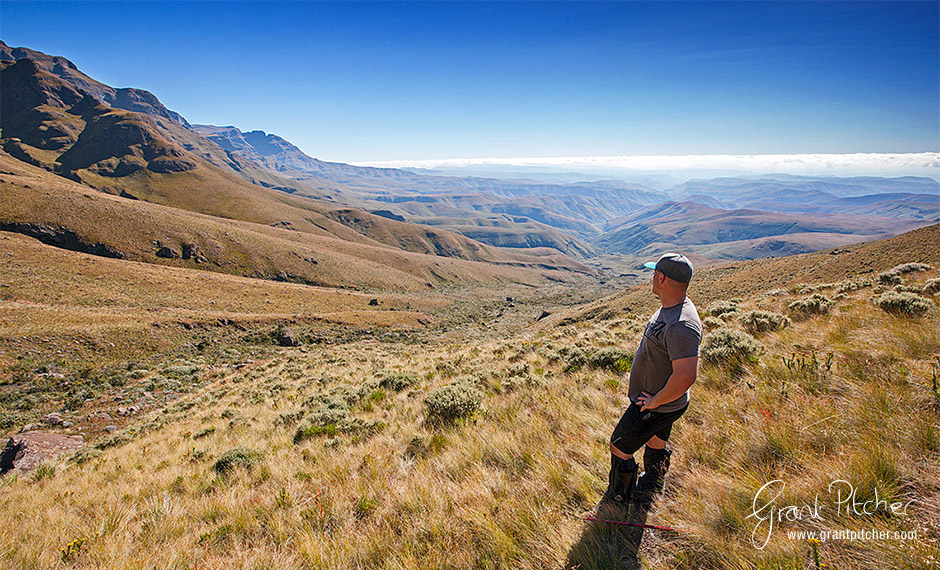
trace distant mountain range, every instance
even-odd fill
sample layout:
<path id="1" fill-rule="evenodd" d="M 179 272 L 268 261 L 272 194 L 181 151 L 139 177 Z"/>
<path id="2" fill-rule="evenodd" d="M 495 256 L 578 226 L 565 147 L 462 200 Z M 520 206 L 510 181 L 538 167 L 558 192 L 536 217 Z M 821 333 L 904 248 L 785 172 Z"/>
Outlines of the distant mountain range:
<path id="1" fill-rule="evenodd" d="M 557 272 L 587 272 L 588 268 L 553 249 L 532 249 L 522 253 L 490 246 L 456 233 L 379 216 L 354 207 L 357 196 L 342 185 L 325 181 L 323 191 L 283 175 L 238 153 L 227 150 L 193 130 L 186 121 L 167 111 L 154 96 L 141 91 L 138 98 L 156 103 L 136 110 L 115 108 L 82 87 L 90 85 L 100 94 L 120 91 L 90 80 L 63 58 L 31 58 L 36 53 L 0 47 L 0 147 L 3 151 L 0 229 L 24 233 L 54 245 L 121 258 L 323 285 L 410 288 L 491 280 L 536 283 Z"/>
<path id="2" fill-rule="evenodd" d="M 745 209 L 724 210 L 687 201 L 683 202 L 668 202 L 647 208 L 610 222 L 597 242 L 604 250 L 652 255 L 667 249 L 694 252 L 711 259 L 745 259 L 805 253 L 831 247 L 897 235 L 898 227 L 905 231 L 923 226 L 923 222 L 886 217 L 832 214 L 801 215 Z"/>
<path id="3" fill-rule="evenodd" d="M 288 227 L 298 231 L 439 256 L 508 264 L 585 269 L 575 259 L 606 252 L 651 256 L 668 249 L 681 249 L 713 259 L 742 259 L 804 252 L 891 235 L 940 221 L 940 183 L 930 178 L 835 178 L 774 175 L 693 180 L 668 187 L 658 178 L 656 189 L 637 183 L 595 178 L 561 183 L 533 179 L 438 175 L 399 169 L 365 167 L 317 160 L 279 136 L 259 131 L 244 132 L 232 126 L 193 125 L 146 90 L 110 87 L 87 76 L 67 59 L 24 48 L 11 48 L 0 41 L 0 71 L 3 88 L 0 100 L 0 148 L 11 157 L 105 193 L 229 219 Z"/>

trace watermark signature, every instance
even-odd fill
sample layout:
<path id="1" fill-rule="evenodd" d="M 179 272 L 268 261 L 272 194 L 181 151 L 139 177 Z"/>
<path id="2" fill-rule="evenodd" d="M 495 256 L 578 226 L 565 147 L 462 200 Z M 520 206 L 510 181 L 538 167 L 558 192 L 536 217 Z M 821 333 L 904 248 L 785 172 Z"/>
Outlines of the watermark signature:
<path id="1" fill-rule="evenodd" d="M 827 488 L 827 493 L 823 498 L 817 492 L 812 503 L 794 504 L 781 504 L 779 501 L 786 487 L 784 480 L 776 479 L 765 484 L 755 494 L 751 507 L 751 513 L 744 518 L 755 520 L 750 539 L 755 548 L 763 549 L 768 543 L 777 523 L 806 520 L 825 521 L 827 516 L 840 516 L 859 517 L 883 514 L 899 517 L 907 516 L 907 508 L 917 500 L 890 502 L 880 496 L 877 487 L 873 489 L 874 497 L 866 500 L 859 497 L 858 490 L 850 482 L 841 479 L 832 481 Z M 811 536 L 819 540 L 840 539 L 854 540 L 887 539 L 895 539 L 895 531 L 820 531 Z"/>

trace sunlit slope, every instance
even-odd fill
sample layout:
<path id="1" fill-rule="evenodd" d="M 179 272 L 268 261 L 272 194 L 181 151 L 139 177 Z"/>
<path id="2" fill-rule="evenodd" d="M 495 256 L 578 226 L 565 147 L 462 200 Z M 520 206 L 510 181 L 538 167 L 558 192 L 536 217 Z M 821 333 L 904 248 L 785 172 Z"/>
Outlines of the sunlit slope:
<path id="1" fill-rule="evenodd" d="M 703 359 L 688 411 L 676 424 L 669 441 L 674 450 L 664 492 L 646 515 L 614 513 L 631 521 L 681 529 L 677 532 L 585 523 L 580 515 L 597 503 L 607 483 L 610 433 L 627 404 L 626 372 L 649 313 L 619 314 L 488 338 L 440 328 L 399 343 L 369 338 L 282 348 L 268 341 L 262 358 L 256 342 L 231 341 L 223 361 L 197 351 L 161 361 L 130 359 L 98 377 L 112 381 L 87 398 L 83 374 L 58 366 L 78 395 L 41 386 L 48 369 L 22 365 L 0 404 L 8 416 L 43 394 L 49 408 L 69 401 L 71 427 L 43 428 L 69 434 L 82 427 L 89 448 L 51 462 L 31 473 L 0 478 L 0 520 L 43 520 L 47 526 L 0 524 L 0 560 L 8 567 L 58 568 L 64 564 L 132 570 L 144 559 L 159 567 L 320 569 L 611 569 L 635 555 L 633 566 L 679 570 L 800 569 L 818 566 L 853 570 L 928 568 L 937 557 L 940 434 L 936 420 L 940 397 L 930 380 L 940 342 L 940 303 L 921 288 L 938 278 L 936 268 L 906 273 L 898 285 L 914 290 L 929 309 L 921 316 L 888 314 L 871 301 L 883 286 L 868 284 L 837 297 L 827 312 L 758 333 L 744 362 Z M 767 296 L 742 289 L 734 313 L 703 318 L 709 336 L 720 330 L 745 335 L 742 313 L 757 309 L 781 312 L 803 292 Z M 771 531 L 751 514 L 760 486 L 775 480 L 787 484 L 777 506 L 823 504 L 822 518 L 781 516 Z M 825 529 L 917 533 L 913 540 L 832 540 L 815 545 L 787 533 Z M 806 280 L 865 277 L 849 263 L 825 266 L 821 256 L 803 256 Z M 920 257 L 900 240 L 868 245 L 871 264 Z M 857 490 L 857 512 L 840 507 L 826 487 L 838 478 Z M 892 502 L 907 505 L 904 516 L 883 514 Z M 131 416 L 118 415 L 130 400 L 143 407 Z M 109 413 L 110 431 L 95 418 Z"/>
<path id="2" fill-rule="evenodd" d="M 326 216 L 338 208 L 335 202 L 317 194 L 293 195 L 297 186 L 278 186 L 271 182 L 244 175 L 245 167 L 239 165 L 239 158 L 167 116 L 145 112 L 114 108 L 76 86 L 72 75 L 61 76 L 39 62 L 27 58 L 0 64 L 3 79 L 2 148 L 14 158 L 106 193 L 219 217 L 265 224 L 278 224 L 302 232 L 333 235 L 344 240 L 374 244 L 381 243 L 400 249 L 466 259 L 523 264 L 542 263 L 534 258 L 507 253 L 445 230 L 396 222 L 367 212 L 352 210 L 355 220 L 343 213 Z M 552 266 L 577 266 L 560 257 L 547 261 Z"/>
<path id="3" fill-rule="evenodd" d="M 381 307 L 368 305 L 375 294 L 262 280 L 198 270 L 107 258 L 56 248 L 16 233 L 0 232 L 0 241 L 4 254 L 0 259 L 0 273 L 3 281 L 0 296 L 0 336 L 10 336 L 148 328 L 154 323 L 201 322 L 221 319 L 248 320 L 274 320 L 290 318 L 312 318 L 363 325 L 417 325 L 422 313 L 409 310 L 412 306 L 419 310 L 441 306 L 442 298 L 432 292 L 420 296 L 383 292 Z"/>
<path id="4" fill-rule="evenodd" d="M 35 236 L 71 248 L 133 260 L 202 269 L 227 273 L 331 286 L 410 290 L 425 289 L 442 283 L 521 282 L 536 284 L 545 279 L 539 272 L 511 265 L 535 258 L 506 253 L 507 264 L 485 263 L 409 252 L 382 244 L 312 211 L 304 221 L 311 228 L 309 232 L 296 231 L 290 218 L 275 226 L 227 219 L 102 193 L 0 155 L 2 199 L 0 203 L 0 221 L 4 228 Z M 198 255 L 182 258 L 187 243 Z M 172 250 L 174 257 L 159 257 L 162 247 Z M 454 248 L 464 244 L 459 240 Z"/>
<path id="5" fill-rule="evenodd" d="M 777 289 L 785 290 L 801 284 L 832 283 L 862 275 L 871 277 L 876 273 L 906 262 L 916 262 L 940 265 L 940 223 L 904 233 L 892 238 L 867 242 L 816 252 L 785 257 L 750 260 L 703 268 L 695 271 L 688 295 L 700 306 L 716 301 L 764 293 Z M 649 285 L 645 284 L 546 319 L 539 326 L 550 327 L 565 319 L 581 320 L 631 312 L 643 313 L 655 308 L 655 298 L 649 294 Z"/>

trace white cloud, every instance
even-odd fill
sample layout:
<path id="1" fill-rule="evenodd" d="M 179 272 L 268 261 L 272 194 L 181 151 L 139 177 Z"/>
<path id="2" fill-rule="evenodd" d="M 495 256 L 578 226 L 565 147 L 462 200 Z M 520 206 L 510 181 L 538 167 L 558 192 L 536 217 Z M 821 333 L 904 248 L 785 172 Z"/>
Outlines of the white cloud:
<path id="1" fill-rule="evenodd" d="M 696 155 L 668 156 L 531 157 L 527 158 L 465 158 L 422 160 L 402 160 L 366 163 L 362 165 L 399 168 L 456 168 L 474 166 L 504 166 L 582 169 L 615 173 L 619 171 L 633 172 L 654 171 L 678 172 L 692 170 L 707 170 L 847 176 L 856 175 L 872 175 L 891 176 L 916 175 L 940 178 L 940 152 L 898 154 L 872 153 L 840 154 Z"/>

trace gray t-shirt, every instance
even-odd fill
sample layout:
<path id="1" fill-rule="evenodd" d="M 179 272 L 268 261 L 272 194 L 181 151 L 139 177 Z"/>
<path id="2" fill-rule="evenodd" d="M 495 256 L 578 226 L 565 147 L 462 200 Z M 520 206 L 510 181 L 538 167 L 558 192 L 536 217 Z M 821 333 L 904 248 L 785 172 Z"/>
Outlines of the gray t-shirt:
<path id="1" fill-rule="evenodd" d="M 633 403 L 643 390 L 654 395 L 665 386 L 672 372 L 672 360 L 698 356 L 702 333 L 702 325 L 694 304 L 687 297 L 682 303 L 669 307 L 662 307 L 655 312 L 647 324 L 643 336 L 636 351 L 630 373 L 628 395 Z M 684 407 L 689 401 L 688 390 L 682 396 L 672 402 L 656 407 L 655 412 L 667 412 L 676 411 Z"/>

